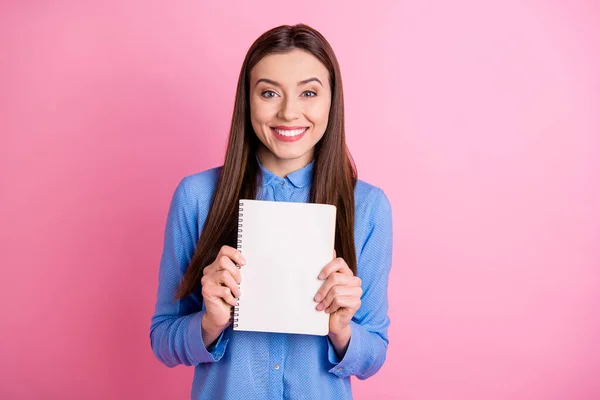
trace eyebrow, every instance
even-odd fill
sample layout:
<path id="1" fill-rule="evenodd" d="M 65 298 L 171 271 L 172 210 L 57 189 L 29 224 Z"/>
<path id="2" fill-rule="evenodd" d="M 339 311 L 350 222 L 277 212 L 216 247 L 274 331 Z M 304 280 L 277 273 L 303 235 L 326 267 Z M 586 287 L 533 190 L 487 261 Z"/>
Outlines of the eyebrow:
<path id="1" fill-rule="evenodd" d="M 260 82 L 264 82 L 275 86 L 281 87 L 281 84 L 275 81 L 266 78 L 262 78 L 258 80 L 257 81 L 255 85 L 256 87 Z M 317 78 L 316 77 L 312 77 L 298 82 L 297 84 L 298 86 L 306 84 L 313 81 L 317 82 L 322 86 L 323 86 L 322 82 Z"/>

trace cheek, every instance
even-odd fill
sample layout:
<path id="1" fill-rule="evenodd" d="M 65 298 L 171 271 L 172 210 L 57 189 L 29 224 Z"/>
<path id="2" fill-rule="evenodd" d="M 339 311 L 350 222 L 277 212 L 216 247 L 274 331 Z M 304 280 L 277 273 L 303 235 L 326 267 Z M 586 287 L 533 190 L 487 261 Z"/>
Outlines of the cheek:
<path id="1" fill-rule="evenodd" d="M 276 110 L 274 110 L 272 105 L 266 103 L 259 100 L 251 100 L 250 105 L 251 117 L 253 125 L 263 125 L 271 121 Z"/>
<path id="2" fill-rule="evenodd" d="M 262 106 L 256 102 L 251 102 L 250 107 L 250 112 L 251 124 L 253 129 L 255 133 L 258 137 L 264 137 L 264 126 L 269 120 L 267 114 Z"/>
<path id="3" fill-rule="evenodd" d="M 330 101 L 323 101 L 321 102 L 315 102 L 305 109 L 305 113 L 306 115 L 316 127 L 324 130 L 327 124 L 329 115 L 330 107 Z"/>

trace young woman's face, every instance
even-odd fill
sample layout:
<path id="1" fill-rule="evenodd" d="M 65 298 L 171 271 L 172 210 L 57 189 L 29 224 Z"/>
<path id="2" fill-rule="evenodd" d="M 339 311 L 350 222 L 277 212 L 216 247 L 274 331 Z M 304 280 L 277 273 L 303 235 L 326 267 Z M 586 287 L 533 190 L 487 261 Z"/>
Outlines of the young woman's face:
<path id="1" fill-rule="evenodd" d="M 328 70 L 318 59 L 308 52 L 297 49 L 287 53 L 267 55 L 250 71 L 250 106 L 252 127 L 263 146 L 259 151 L 272 163 L 287 163 L 288 167 L 294 164 L 299 168 L 309 163 L 314 155 L 314 146 L 322 137 L 327 126 L 331 100 L 331 93 Z"/>

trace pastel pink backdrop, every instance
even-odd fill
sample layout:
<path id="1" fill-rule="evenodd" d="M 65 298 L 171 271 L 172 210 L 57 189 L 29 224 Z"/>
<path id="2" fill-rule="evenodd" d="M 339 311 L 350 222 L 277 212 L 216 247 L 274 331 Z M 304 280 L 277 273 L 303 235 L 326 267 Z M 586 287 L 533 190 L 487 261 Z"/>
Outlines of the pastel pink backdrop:
<path id="1" fill-rule="evenodd" d="M 0 174 L 1 180 L 0 397 L 4 399 L 188 399 L 193 368 L 166 368 L 153 357 L 148 337 L 167 210 L 175 185 L 185 175 L 220 165 L 224 154 L 238 72 L 248 46 L 264 31 L 279 24 L 305 22 L 316 27 L 330 40 L 341 63 L 345 91 L 348 141 L 362 179 L 383 188 L 391 199 L 394 215 L 394 259 L 389 291 L 391 324 L 388 360 L 379 373 L 367 381 L 352 380 L 356 399 L 459 400 L 600 399 L 600 40 L 600 8 L 596 1 L 512 1 L 263 2 L 113 1 L 3 2 L 0 11 Z"/>

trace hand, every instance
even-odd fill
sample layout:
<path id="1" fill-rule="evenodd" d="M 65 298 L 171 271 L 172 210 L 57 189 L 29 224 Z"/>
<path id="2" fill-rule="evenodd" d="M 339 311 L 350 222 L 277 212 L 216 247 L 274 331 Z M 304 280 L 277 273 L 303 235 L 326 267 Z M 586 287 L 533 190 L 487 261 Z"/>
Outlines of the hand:
<path id="1" fill-rule="evenodd" d="M 326 280 L 315 296 L 315 300 L 320 302 L 316 307 L 319 311 L 323 310 L 330 314 L 329 329 L 331 335 L 338 335 L 347 334 L 349 330 L 349 324 L 352 318 L 360 307 L 361 303 L 362 290 L 361 286 L 362 282 L 360 278 L 355 276 L 342 258 L 336 258 L 336 253 L 334 249 L 334 259 L 324 267 L 319 276 L 319 279 Z"/>
<path id="2" fill-rule="evenodd" d="M 233 306 L 237 306 L 236 298 L 240 296 L 240 291 L 238 285 L 241 281 L 241 273 L 238 267 L 233 263 L 236 262 L 240 265 L 244 265 L 246 261 L 239 251 L 229 246 L 223 246 L 220 250 L 214 262 L 205 268 L 203 272 L 203 276 L 201 280 L 202 294 L 206 307 L 206 313 L 203 318 L 202 327 L 207 330 L 211 331 L 211 336 L 218 336 L 225 328 L 231 324 L 231 311 Z"/>

